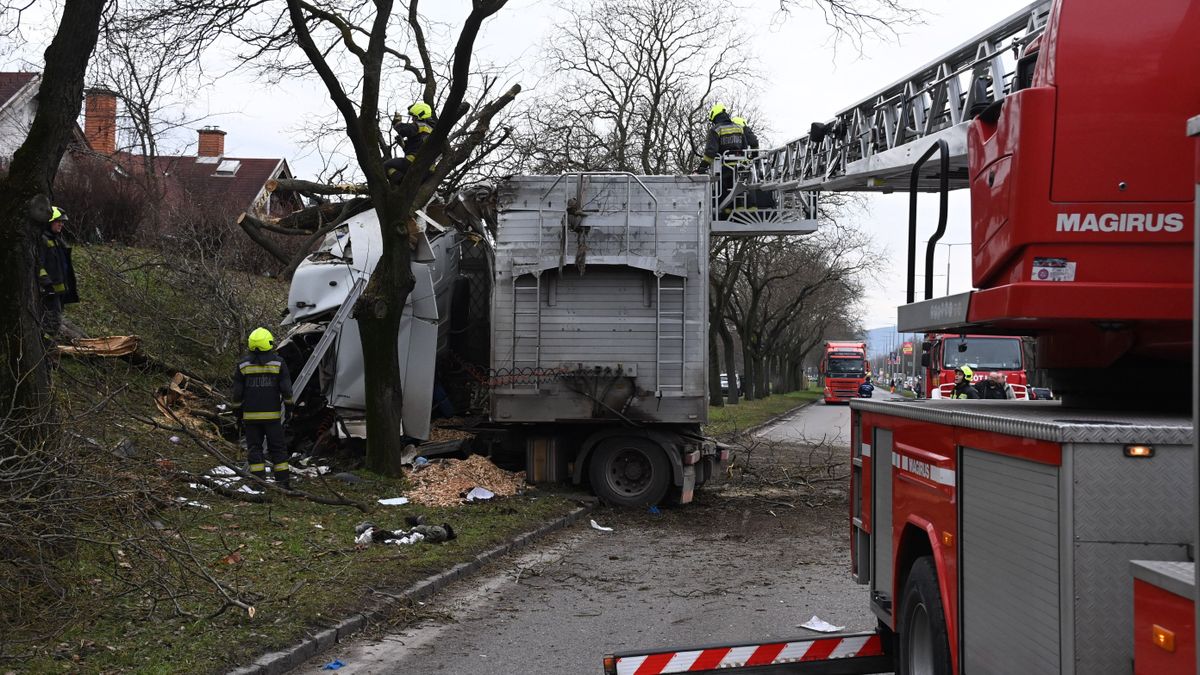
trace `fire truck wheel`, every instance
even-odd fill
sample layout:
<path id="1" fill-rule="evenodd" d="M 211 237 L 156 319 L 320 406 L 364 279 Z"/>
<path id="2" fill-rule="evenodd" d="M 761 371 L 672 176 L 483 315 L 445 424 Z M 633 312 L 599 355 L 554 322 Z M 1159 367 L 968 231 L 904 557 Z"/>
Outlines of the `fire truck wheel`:
<path id="1" fill-rule="evenodd" d="M 952 671 L 947 630 L 934 562 L 930 556 L 923 556 L 914 562 L 904 588 L 898 625 L 898 675 L 950 675 Z"/>
<path id="2" fill-rule="evenodd" d="M 671 472 L 669 460 L 661 447 L 651 441 L 644 439 L 618 437 L 605 440 L 593 453 L 589 466 L 589 478 L 593 491 L 604 501 L 612 506 L 635 507 L 655 505 L 663 500 L 671 484 Z"/>

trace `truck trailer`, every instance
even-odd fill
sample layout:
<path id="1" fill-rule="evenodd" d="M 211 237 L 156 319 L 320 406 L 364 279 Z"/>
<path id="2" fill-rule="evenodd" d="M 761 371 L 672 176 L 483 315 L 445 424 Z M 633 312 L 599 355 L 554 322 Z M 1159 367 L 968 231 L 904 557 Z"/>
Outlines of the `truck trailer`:
<path id="1" fill-rule="evenodd" d="M 900 332 L 1029 336 L 1037 341 L 1038 360 L 1062 401 L 858 400 L 850 402 L 850 572 L 868 590 L 864 610 L 879 626 L 871 633 L 775 641 L 741 635 L 705 648 L 656 647 L 608 654 L 604 671 L 623 675 L 690 672 L 963 674 L 1014 673 L 1195 673 L 1196 429 L 1195 425 L 1196 211 L 1200 153 L 1187 135 L 1200 136 L 1200 48 L 1200 5 L 1190 0 L 1147 0 L 1133 9 L 1118 0 L 1055 0 L 1032 5 L 817 128 L 823 131 L 749 159 L 755 175 L 802 190 L 894 189 L 905 184 L 911 193 L 907 301 L 897 312 Z M 969 188 L 974 292 L 933 298 L 932 253 L 945 230 L 947 190 Z M 917 192 L 936 191 L 941 198 L 940 220 L 926 241 L 924 299 L 917 300 Z"/>
<path id="2" fill-rule="evenodd" d="M 747 230 L 799 235 L 815 230 L 811 199 L 716 223 L 718 195 L 707 176 L 637 176 L 627 173 L 592 172 L 547 176 L 514 176 L 490 188 L 475 187 L 451 200 L 471 207 L 447 211 L 442 223 L 420 210 L 410 234 L 415 241 L 412 269 L 416 284 L 405 310 L 398 342 L 405 396 L 401 416 L 415 458 L 429 434 L 435 390 L 458 408 L 476 412 L 474 451 L 486 453 L 502 464 L 525 468 L 531 481 L 585 484 L 609 504 L 628 506 L 689 502 L 729 454 L 700 432 L 707 419 L 708 259 L 710 235 L 743 236 Z M 294 439 L 350 443 L 365 439 L 364 363 L 356 323 L 349 312 L 373 269 L 381 247 L 377 215 L 368 209 L 337 229 L 297 268 L 291 288 L 286 322 L 294 326 L 279 350 L 298 373 L 299 406 L 291 427 Z"/>

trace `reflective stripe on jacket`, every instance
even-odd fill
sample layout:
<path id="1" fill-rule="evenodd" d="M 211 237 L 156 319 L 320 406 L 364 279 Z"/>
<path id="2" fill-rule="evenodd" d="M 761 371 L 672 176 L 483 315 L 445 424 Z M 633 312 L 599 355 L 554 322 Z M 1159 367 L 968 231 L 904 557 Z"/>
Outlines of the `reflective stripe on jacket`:
<path id="1" fill-rule="evenodd" d="M 733 123 L 727 113 L 721 113 L 714 120 L 709 130 L 704 153 L 704 164 L 710 164 L 718 156 L 725 153 L 742 153 L 746 147 L 746 137 L 743 127 Z"/>
<path id="2" fill-rule="evenodd" d="M 272 421 L 281 419 L 283 405 L 293 403 L 292 382 L 286 365 L 276 352 L 251 352 L 240 359 L 233 376 L 232 404 L 242 410 L 242 419 L 246 421 Z"/>

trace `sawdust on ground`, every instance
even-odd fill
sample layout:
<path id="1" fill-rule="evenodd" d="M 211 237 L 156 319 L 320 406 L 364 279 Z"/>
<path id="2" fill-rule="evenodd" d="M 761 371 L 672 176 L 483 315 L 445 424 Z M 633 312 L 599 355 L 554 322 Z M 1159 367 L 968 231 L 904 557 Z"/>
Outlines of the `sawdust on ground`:
<path id="1" fill-rule="evenodd" d="M 497 467 L 488 459 L 480 455 L 473 455 L 464 460 L 451 459 L 439 460 L 409 472 L 408 477 L 411 488 L 405 493 L 413 502 L 432 507 L 454 506 L 463 502 L 463 495 L 473 487 L 483 487 L 502 497 L 517 495 L 525 489 L 525 472 L 507 472 Z"/>
<path id="2" fill-rule="evenodd" d="M 465 440 L 474 438 L 474 434 L 459 428 L 452 428 L 463 425 L 466 421 L 460 417 L 439 419 L 434 421 L 431 429 L 429 442 L 443 442 L 457 440 Z"/>

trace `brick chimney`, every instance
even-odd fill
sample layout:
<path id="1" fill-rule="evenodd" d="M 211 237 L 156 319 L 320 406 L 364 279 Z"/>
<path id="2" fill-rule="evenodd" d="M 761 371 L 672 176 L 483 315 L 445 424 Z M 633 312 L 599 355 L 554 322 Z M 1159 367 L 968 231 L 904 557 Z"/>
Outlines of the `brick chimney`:
<path id="1" fill-rule="evenodd" d="M 224 153 L 224 142 L 225 132 L 214 126 L 206 126 L 198 131 L 199 141 L 198 152 L 198 156 L 203 157 L 221 157 Z"/>
<path id="2" fill-rule="evenodd" d="M 86 90 L 85 107 L 85 136 L 89 144 L 94 151 L 101 154 L 110 155 L 116 151 L 116 114 L 117 94 L 109 89 L 101 87 L 97 87 Z"/>

